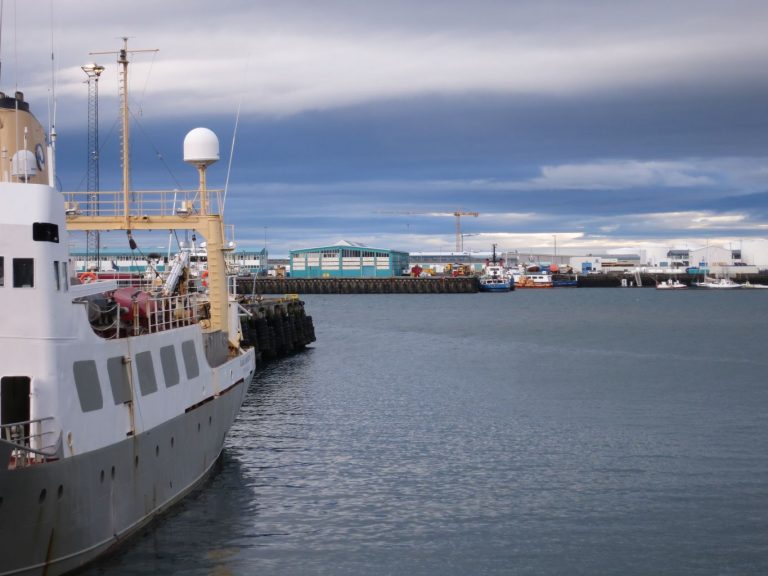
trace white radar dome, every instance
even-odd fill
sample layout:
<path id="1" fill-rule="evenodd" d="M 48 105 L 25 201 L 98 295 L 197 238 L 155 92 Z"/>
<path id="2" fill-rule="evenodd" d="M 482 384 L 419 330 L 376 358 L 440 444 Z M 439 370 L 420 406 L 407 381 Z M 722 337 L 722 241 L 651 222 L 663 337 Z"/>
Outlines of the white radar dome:
<path id="1" fill-rule="evenodd" d="M 187 134 L 184 140 L 184 161 L 190 163 L 207 166 L 219 160 L 219 141 L 215 133 L 211 129 L 200 127 L 192 130 Z"/>
<path id="2" fill-rule="evenodd" d="M 25 181 L 35 176 L 37 172 L 37 164 L 35 154 L 28 150 L 18 150 L 13 156 L 11 162 L 12 176 L 25 180 Z"/>

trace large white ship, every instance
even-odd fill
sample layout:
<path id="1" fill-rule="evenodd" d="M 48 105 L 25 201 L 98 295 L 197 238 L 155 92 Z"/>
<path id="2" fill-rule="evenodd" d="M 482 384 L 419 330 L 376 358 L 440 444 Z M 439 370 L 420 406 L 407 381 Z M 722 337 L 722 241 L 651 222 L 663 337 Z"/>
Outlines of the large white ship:
<path id="1" fill-rule="evenodd" d="M 99 193 L 99 214 L 81 209 L 84 199 L 62 194 L 53 188 L 52 157 L 43 129 L 30 112 L 21 92 L 0 98 L 0 315 L 0 574 L 61 574 L 79 567 L 116 545 L 197 486 L 209 473 L 220 454 L 226 434 L 237 415 L 255 368 L 254 351 L 243 346 L 239 318 L 244 311 L 227 286 L 223 225 L 218 192 L 206 189 L 205 167 L 218 158 L 218 141 L 210 130 L 194 129 L 184 141 L 184 159 L 198 167 L 200 182 L 198 190 L 171 193 L 131 191 L 128 179 L 127 141 L 123 147 L 124 189 L 119 193 Z M 196 230 L 207 242 L 206 290 L 194 291 L 186 281 L 189 252 L 180 251 L 164 276 L 145 287 L 118 287 L 115 281 L 78 282 L 69 259 L 68 238 L 71 231 L 124 230 L 130 234 L 151 230 Z M 128 50 L 125 44 L 119 52 L 124 118 L 127 123 Z"/>

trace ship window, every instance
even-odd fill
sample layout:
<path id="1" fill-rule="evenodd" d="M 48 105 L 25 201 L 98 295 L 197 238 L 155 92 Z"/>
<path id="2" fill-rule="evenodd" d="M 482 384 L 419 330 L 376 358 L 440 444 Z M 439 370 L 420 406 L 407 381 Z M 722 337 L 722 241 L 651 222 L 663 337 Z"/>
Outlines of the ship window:
<path id="1" fill-rule="evenodd" d="M 199 374 L 199 369 L 194 342 L 195 341 L 190 340 L 182 342 L 182 354 L 184 362 L 187 378 L 190 379 L 196 378 Z"/>
<path id="2" fill-rule="evenodd" d="M 161 348 L 160 351 L 161 363 L 166 387 L 176 386 L 180 381 L 179 371 L 175 353 L 175 349 L 173 345 L 169 345 Z"/>
<path id="3" fill-rule="evenodd" d="M 103 407 L 103 400 L 95 361 L 91 360 L 74 362 L 73 370 L 76 388 L 81 408 L 84 412 L 88 412 L 98 410 Z"/>
<path id="4" fill-rule="evenodd" d="M 143 396 L 157 392 L 157 385 L 152 358 L 150 350 L 136 354 L 136 365 L 141 392 Z"/>
<path id="5" fill-rule="evenodd" d="M 0 287 L 5 285 L 4 284 L 4 257 L 0 256 Z"/>
<path id="6" fill-rule="evenodd" d="M 61 262 L 61 283 L 65 291 L 68 290 L 68 266 L 67 262 Z"/>
<path id="7" fill-rule="evenodd" d="M 54 276 L 55 280 L 56 288 L 57 291 L 61 290 L 60 274 L 59 267 L 59 261 L 55 261 L 53 262 L 54 272 Z"/>
<path id="8" fill-rule="evenodd" d="M 13 283 L 14 287 L 34 287 L 34 259 L 30 258 L 13 258 Z"/>
<path id="9" fill-rule="evenodd" d="M 46 241 L 55 243 L 59 243 L 59 230 L 57 224 L 35 222 L 33 225 L 33 241 Z"/>
<path id="10" fill-rule="evenodd" d="M 128 366 L 123 360 L 122 356 L 108 358 L 107 363 L 107 369 L 111 387 L 113 398 L 115 405 L 131 401 L 132 398 L 128 373 Z"/>

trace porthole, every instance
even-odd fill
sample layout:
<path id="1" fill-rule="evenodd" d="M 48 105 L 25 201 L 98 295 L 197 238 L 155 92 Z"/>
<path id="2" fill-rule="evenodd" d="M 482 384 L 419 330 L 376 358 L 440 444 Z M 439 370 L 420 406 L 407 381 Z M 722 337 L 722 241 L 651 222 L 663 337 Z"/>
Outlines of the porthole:
<path id="1" fill-rule="evenodd" d="M 63 495 L 63 491 L 64 491 L 63 485 L 59 485 L 58 488 L 58 498 L 61 499 Z"/>
<path id="2" fill-rule="evenodd" d="M 139 457 L 137 454 L 134 459 L 134 464 L 135 468 L 138 468 L 139 462 Z"/>
<path id="3" fill-rule="evenodd" d="M 111 471 L 111 479 L 114 480 L 116 471 L 115 466 L 112 466 Z"/>
<path id="4" fill-rule="evenodd" d="M 159 445 L 156 445 L 156 457 L 159 456 Z"/>
<path id="5" fill-rule="evenodd" d="M 175 441 L 174 437 L 171 437 L 171 447 L 174 447 Z"/>
<path id="6" fill-rule="evenodd" d="M 213 417 L 209 416 L 209 426 L 213 425 L 212 424 L 212 418 Z"/>
<path id="7" fill-rule="evenodd" d="M 201 425 L 198 421 L 197 427 L 197 431 L 200 432 L 201 429 Z"/>
<path id="8" fill-rule="evenodd" d="M 47 495 L 47 491 L 45 488 L 41 490 L 39 497 L 39 502 L 42 503 L 45 501 Z"/>
<path id="9" fill-rule="evenodd" d="M 103 484 L 105 476 L 104 470 L 101 470 L 100 475 L 100 480 Z"/>

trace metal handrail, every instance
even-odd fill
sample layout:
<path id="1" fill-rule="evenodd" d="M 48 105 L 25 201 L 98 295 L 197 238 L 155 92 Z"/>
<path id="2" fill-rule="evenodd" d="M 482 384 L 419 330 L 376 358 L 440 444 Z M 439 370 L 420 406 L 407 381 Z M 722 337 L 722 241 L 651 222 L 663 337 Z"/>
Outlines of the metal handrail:
<path id="1" fill-rule="evenodd" d="M 148 318 L 147 327 L 150 333 L 158 332 L 192 324 L 197 322 L 197 316 L 196 309 L 197 299 L 190 298 L 190 294 L 183 295 L 172 295 L 164 297 L 156 297 L 149 301 Z M 134 318 L 138 318 L 138 303 L 134 303 L 135 308 L 134 313 Z"/>
<path id="2" fill-rule="evenodd" d="M 159 190 L 155 191 L 131 191 L 130 215 L 139 216 L 180 216 L 204 213 L 201 204 L 201 195 L 199 190 Z M 116 217 L 122 217 L 124 208 L 124 193 L 120 191 L 65 192 L 66 207 L 68 215 Z M 206 189 L 207 200 L 205 211 L 210 214 L 221 213 L 223 190 L 215 189 Z"/>
<path id="3" fill-rule="evenodd" d="M 46 459 L 58 456 L 60 452 L 61 438 L 60 430 L 55 440 L 50 444 L 37 448 L 31 447 L 32 441 L 39 438 L 42 445 L 44 437 L 56 435 L 56 431 L 50 430 L 26 434 L 26 427 L 39 424 L 48 421 L 54 420 L 54 416 L 16 422 L 0 425 L 0 440 L 15 446 L 12 453 L 14 466 L 18 468 L 45 461 Z"/>

